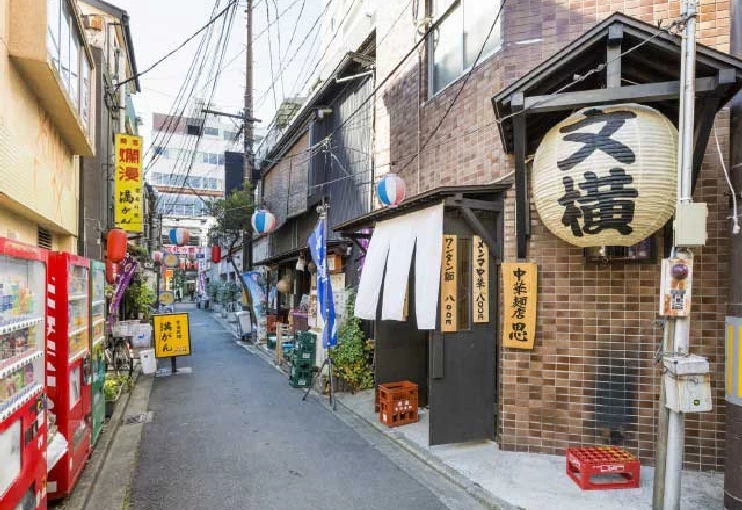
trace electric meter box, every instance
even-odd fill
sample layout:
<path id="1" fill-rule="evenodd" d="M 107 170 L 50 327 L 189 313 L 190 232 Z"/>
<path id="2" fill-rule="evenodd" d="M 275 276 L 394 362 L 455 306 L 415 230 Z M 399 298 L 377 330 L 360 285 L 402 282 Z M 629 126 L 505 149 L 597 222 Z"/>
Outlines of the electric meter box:
<path id="1" fill-rule="evenodd" d="M 664 377 L 665 387 L 666 407 L 673 411 L 685 413 L 711 411 L 712 405 L 709 366 L 707 359 L 703 357 L 694 355 L 686 356 L 669 356 L 664 358 L 664 364 L 665 372 Z"/>
<path id="2" fill-rule="evenodd" d="M 676 207 L 675 218 L 673 225 L 674 233 L 674 242 L 675 246 L 688 248 L 701 247 L 705 245 L 707 240 L 707 230 L 706 226 L 707 222 L 708 212 L 707 204 L 703 203 L 678 203 Z"/>

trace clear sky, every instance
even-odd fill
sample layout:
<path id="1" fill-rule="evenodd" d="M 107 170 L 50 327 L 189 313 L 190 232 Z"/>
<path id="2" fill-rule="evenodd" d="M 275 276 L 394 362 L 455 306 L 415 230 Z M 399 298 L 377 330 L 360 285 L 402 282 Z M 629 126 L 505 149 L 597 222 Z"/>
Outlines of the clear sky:
<path id="1" fill-rule="evenodd" d="M 261 126 L 266 127 L 272 118 L 275 110 L 269 49 L 273 57 L 273 74 L 278 77 L 282 62 L 286 69 L 275 85 L 275 103 L 280 104 L 282 98 L 299 95 L 299 88 L 315 67 L 314 63 L 322 51 L 322 41 L 319 23 L 313 27 L 322 10 L 322 0 L 253 0 L 254 7 L 253 24 L 253 72 L 255 116 L 263 121 Z M 216 0 L 110 0 L 117 6 L 128 11 L 136 60 L 140 72 L 180 44 L 208 21 Z M 176 54 L 140 78 L 142 90 L 135 98 L 135 107 L 144 124 L 139 129 L 148 144 L 151 127 L 151 112 L 168 112 L 186 74 L 198 46 L 200 35 Z M 224 62 L 225 66 L 217 83 L 214 103 L 227 112 L 241 113 L 244 95 L 245 65 L 244 53 L 246 29 L 245 0 L 239 0 L 238 10 Z M 228 0 L 219 0 L 220 10 L 227 5 Z M 266 32 L 268 16 L 272 24 Z M 280 18 L 275 23 L 277 12 Z"/>

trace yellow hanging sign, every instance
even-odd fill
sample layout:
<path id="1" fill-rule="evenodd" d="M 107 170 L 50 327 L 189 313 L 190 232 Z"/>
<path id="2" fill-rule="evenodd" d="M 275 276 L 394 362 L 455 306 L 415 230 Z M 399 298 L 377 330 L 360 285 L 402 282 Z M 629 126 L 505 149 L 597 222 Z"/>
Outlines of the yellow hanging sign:
<path id="1" fill-rule="evenodd" d="M 143 184 L 142 175 L 142 137 L 118 132 L 115 136 L 114 196 L 115 226 L 131 233 L 143 233 L 143 195 L 142 188 Z"/>
<path id="2" fill-rule="evenodd" d="M 473 236 L 472 241 L 472 287 L 473 323 L 490 323 L 490 318 L 489 269 L 489 248 L 480 236 Z"/>
<path id="3" fill-rule="evenodd" d="M 503 281 L 504 326 L 503 331 L 503 346 L 508 348 L 523 349 L 533 349 L 535 336 L 536 326 L 537 268 L 536 263 L 502 263 Z"/>
<path id="4" fill-rule="evenodd" d="M 457 332 L 457 274 L 458 270 L 457 263 L 457 235 L 443 235 L 443 243 L 441 269 L 440 319 L 442 332 Z"/>
<path id="5" fill-rule="evenodd" d="M 187 313 L 175 313 L 171 314 L 153 314 L 153 326 L 155 338 L 155 354 L 156 358 L 162 358 L 191 355 L 191 346 L 189 330 L 189 317 Z"/>

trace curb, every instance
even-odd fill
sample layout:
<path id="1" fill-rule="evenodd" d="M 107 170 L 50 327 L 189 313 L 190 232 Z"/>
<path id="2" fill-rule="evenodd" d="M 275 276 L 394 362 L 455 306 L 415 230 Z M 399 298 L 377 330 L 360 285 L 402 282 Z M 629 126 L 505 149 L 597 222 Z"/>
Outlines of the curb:
<path id="1" fill-rule="evenodd" d="M 344 410 L 355 418 L 367 424 L 401 447 L 417 459 L 466 492 L 480 503 L 493 510 L 518 510 L 523 508 L 511 504 L 499 498 L 455 469 L 445 464 L 432 454 L 398 434 L 388 434 L 381 424 L 367 419 L 353 410 L 340 399 L 335 400 Z M 214 318 L 237 339 L 235 343 L 250 353 L 255 354 L 264 361 L 278 370 L 284 372 L 281 368 L 275 365 L 271 356 L 255 346 L 239 340 L 239 335 L 230 329 L 219 316 Z M 321 404 L 327 409 L 332 410 L 332 406 L 316 392 L 310 392 L 310 397 Z"/>

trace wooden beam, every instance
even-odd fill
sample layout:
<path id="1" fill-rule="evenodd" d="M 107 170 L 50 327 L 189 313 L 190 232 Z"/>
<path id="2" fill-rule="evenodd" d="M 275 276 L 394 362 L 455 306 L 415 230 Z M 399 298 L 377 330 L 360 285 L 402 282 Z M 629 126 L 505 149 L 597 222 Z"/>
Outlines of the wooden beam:
<path id="1" fill-rule="evenodd" d="M 513 138 L 515 162 L 516 226 L 516 253 L 518 260 L 527 258 L 528 230 L 530 219 L 530 209 L 528 199 L 527 176 L 527 135 L 525 105 L 525 99 L 522 92 L 518 91 L 512 96 L 513 126 Z"/>
<path id="2" fill-rule="evenodd" d="M 445 205 L 453 207 L 467 207 L 471 209 L 482 210 L 496 212 L 502 212 L 502 205 L 498 202 L 464 198 L 459 198 L 458 195 L 455 197 L 450 197 L 445 200 Z"/>
<path id="3" fill-rule="evenodd" d="M 608 32 L 608 40 L 606 52 L 607 63 L 606 76 L 606 84 L 607 88 L 620 88 L 622 72 L 621 48 L 623 39 L 623 29 L 622 25 L 610 25 Z"/>
<path id="4" fill-rule="evenodd" d="M 671 81 L 636 85 L 614 88 L 569 92 L 552 95 L 527 97 L 525 101 L 525 108 L 530 113 L 540 113 L 575 109 L 587 106 L 594 106 L 628 101 L 640 103 L 656 102 L 679 98 L 680 86 L 679 81 Z M 706 95 L 715 93 L 719 85 L 718 77 L 705 77 L 696 79 L 696 95 Z"/>
<path id="5" fill-rule="evenodd" d="M 480 236 L 488 247 L 490 255 L 497 261 L 499 258 L 500 249 L 498 243 L 495 241 L 470 208 L 465 206 L 459 206 L 465 220 L 475 233 Z"/>

